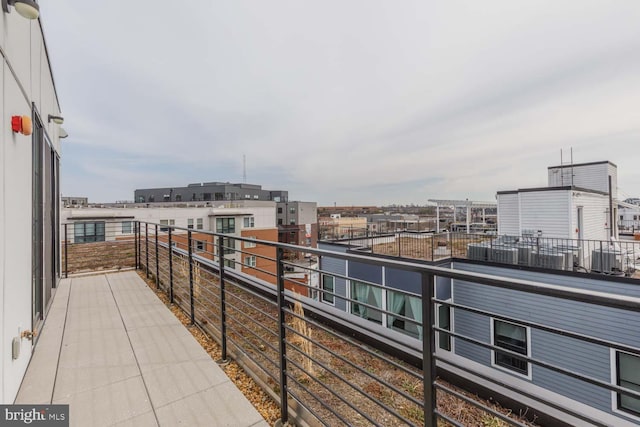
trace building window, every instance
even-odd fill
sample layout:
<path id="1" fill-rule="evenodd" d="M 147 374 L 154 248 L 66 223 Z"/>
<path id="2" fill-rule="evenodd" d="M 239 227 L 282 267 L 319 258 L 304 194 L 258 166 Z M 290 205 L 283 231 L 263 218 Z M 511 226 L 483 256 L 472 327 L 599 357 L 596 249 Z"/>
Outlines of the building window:
<path id="1" fill-rule="evenodd" d="M 515 324 L 493 319 L 493 345 L 499 347 L 527 356 L 529 351 L 528 338 L 528 331 L 526 327 Z M 493 363 L 496 365 L 526 376 L 529 376 L 529 363 L 515 356 L 497 351 L 493 351 Z"/>
<path id="2" fill-rule="evenodd" d="M 248 267 L 256 267 L 256 256 L 252 256 L 246 256 L 244 259 L 244 265 Z"/>
<path id="3" fill-rule="evenodd" d="M 387 298 L 387 310 L 392 313 L 387 315 L 387 327 L 394 329 L 418 339 L 422 338 L 422 328 L 421 324 L 422 318 L 422 312 L 421 299 L 403 294 L 399 292 L 395 292 L 387 290 L 386 294 Z M 399 316 L 415 320 L 415 323 L 407 321 Z"/>
<path id="4" fill-rule="evenodd" d="M 282 207 L 278 207 L 277 209 L 277 213 L 280 214 L 284 213 L 283 212 L 283 211 Z"/>
<path id="5" fill-rule="evenodd" d="M 121 225 L 122 225 L 121 232 L 123 234 L 131 234 L 133 229 L 131 221 L 123 221 Z"/>
<path id="6" fill-rule="evenodd" d="M 250 194 L 246 194 L 244 195 L 245 199 L 250 199 L 251 197 L 251 195 Z"/>
<path id="7" fill-rule="evenodd" d="M 290 207 L 289 209 L 289 213 L 291 214 L 295 214 L 296 212 L 296 208 L 294 207 Z"/>
<path id="8" fill-rule="evenodd" d="M 235 240 L 230 238 L 222 238 L 222 249 L 223 255 L 233 254 L 235 251 Z"/>
<path id="9" fill-rule="evenodd" d="M 194 252 L 204 252 L 206 247 L 206 242 L 198 240 L 194 240 L 193 243 L 193 248 Z"/>
<path id="10" fill-rule="evenodd" d="M 640 357 L 627 353 L 618 351 L 616 354 L 616 385 L 638 392 L 640 392 Z M 632 414 L 636 416 L 640 416 L 640 399 L 619 393 L 617 393 L 617 409 Z"/>
<path id="11" fill-rule="evenodd" d="M 227 258 L 223 258 L 223 265 L 226 267 L 235 268 L 235 260 L 233 259 Z"/>
<path id="12" fill-rule="evenodd" d="M 322 281 L 321 286 L 323 291 L 334 293 L 335 291 L 335 278 L 329 275 L 323 274 L 322 277 Z M 334 305 L 335 301 L 335 295 L 323 292 L 322 291 L 321 301 L 333 305 Z"/>
<path id="13" fill-rule="evenodd" d="M 245 241 L 244 244 L 244 248 L 254 248 L 256 247 L 256 243 L 254 242 Z M 256 239 L 256 236 L 246 236 L 250 239 Z"/>
<path id="14" fill-rule="evenodd" d="M 196 227 L 198 230 L 202 230 L 203 228 L 203 219 L 201 218 L 197 218 L 196 221 Z"/>
<path id="15" fill-rule="evenodd" d="M 175 197 L 175 201 L 180 202 L 178 201 L 182 201 L 182 195 L 178 194 Z"/>
<path id="16" fill-rule="evenodd" d="M 437 304 L 436 306 L 437 312 L 437 316 L 436 321 L 438 327 L 445 330 L 450 331 L 452 330 L 451 325 L 451 311 L 452 313 L 451 307 L 447 305 Z M 444 333 L 437 332 L 437 340 L 439 348 L 447 351 L 451 351 L 452 345 L 452 337 Z"/>
<path id="17" fill-rule="evenodd" d="M 253 198 L 255 199 L 259 199 L 259 195 L 254 195 Z"/>
<path id="18" fill-rule="evenodd" d="M 280 218 L 278 220 L 278 225 L 283 225 L 283 220 L 284 219 Z"/>
<path id="19" fill-rule="evenodd" d="M 187 221 L 187 228 L 189 229 L 193 229 L 194 227 L 194 223 L 193 218 L 188 218 Z"/>
<path id="20" fill-rule="evenodd" d="M 161 228 L 160 226 L 160 231 L 164 232 L 168 231 L 168 227 L 165 226 L 171 226 L 175 225 L 175 220 L 173 219 L 161 219 L 160 222 Z"/>
<path id="21" fill-rule="evenodd" d="M 216 231 L 220 233 L 235 233 L 235 218 L 216 218 Z"/>
<path id="22" fill-rule="evenodd" d="M 79 243 L 98 242 L 105 241 L 105 222 L 86 222 L 82 223 L 76 223 L 74 226 L 74 242 Z"/>
<path id="23" fill-rule="evenodd" d="M 382 292 L 381 288 L 355 281 L 351 282 L 351 299 L 353 300 L 351 304 L 351 312 L 354 314 L 377 323 L 382 323 L 382 313 L 374 308 L 373 307 L 381 308 L 382 298 Z"/>
<path id="24" fill-rule="evenodd" d="M 243 220 L 244 224 L 244 228 L 253 228 L 255 225 L 255 219 L 252 215 L 251 217 L 244 217 Z"/>
<path id="25" fill-rule="evenodd" d="M 296 220 L 293 218 L 291 219 L 290 220 L 290 225 L 294 225 L 296 224 Z"/>
<path id="26" fill-rule="evenodd" d="M 148 197 L 148 201 L 150 202 L 154 202 L 155 200 L 155 196 L 153 195 L 149 195 Z"/>

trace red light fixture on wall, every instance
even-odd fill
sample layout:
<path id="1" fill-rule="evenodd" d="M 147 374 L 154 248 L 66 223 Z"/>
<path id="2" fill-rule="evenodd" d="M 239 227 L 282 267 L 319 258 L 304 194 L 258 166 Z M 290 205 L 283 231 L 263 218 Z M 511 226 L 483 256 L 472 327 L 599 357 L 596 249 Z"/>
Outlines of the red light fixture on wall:
<path id="1" fill-rule="evenodd" d="M 32 122 L 30 116 L 12 116 L 11 123 L 12 131 L 16 133 L 20 133 L 27 136 L 32 134 Z"/>

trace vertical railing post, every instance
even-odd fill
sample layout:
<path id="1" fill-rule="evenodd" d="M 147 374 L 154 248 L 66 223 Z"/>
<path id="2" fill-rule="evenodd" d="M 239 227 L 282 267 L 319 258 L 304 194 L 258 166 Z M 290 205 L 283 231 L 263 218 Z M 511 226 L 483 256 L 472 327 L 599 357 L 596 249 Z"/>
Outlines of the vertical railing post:
<path id="1" fill-rule="evenodd" d="M 168 233 L 168 250 L 169 272 L 169 297 L 170 303 L 174 303 L 173 282 L 173 257 L 172 234 L 172 230 L 173 229 L 169 228 Z"/>
<path id="2" fill-rule="evenodd" d="M 144 277 L 148 278 L 149 276 L 149 262 L 148 241 L 148 223 L 145 223 L 145 255 L 146 261 L 145 268 L 146 276 Z"/>
<path id="3" fill-rule="evenodd" d="M 190 229 L 188 232 L 188 253 L 189 275 L 189 281 L 190 303 L 190 318 L 191 326 L 195 324 L 194 296 L 193 270 L 193 262 L 192 239 L 192 233 Z"/>
<path id="4" fill-rule="evenodd" d="M 138 268 L 141 269 L 141 262 L 142 256 L 141 249 L 142 251 L 141 240 L 142 232 L 141 228 L 141 224 L 138 220 L 137 226 L 138 226 L 137 232 L 137 236 L 138 256 Z"/>
<path id="5" fill-rule="evenodd" d="M 160 289 L 159 272 L 159 253 L 158 248 L 159 250 L 158 241 L 158 224 L 155 224 L 155 263 L 156 289 Z"/>
<path id="6" fill-rule="evenodd" d="M 68 276 L 68 224 L 64 223 L 64 232 L 65 236 L 64 240 L 64 244 L 65 264 L 64 262 L 65 278 L 69 277 Z"/>
<path id="7" fill-rule="evenodd" d="M 279 309 L 278 314 L 279 336 L 280 379 L 280 395 L 281 421 L 282 425 L 286 425 L 288 420 L 288 407 L 287 372 L 286 349 L 286 305 L 284 279 L 283 256 L 283 249 L 278 246 L 276 255 L 277 269 L 277 300 Z"/>
<path id="8" fill-rule="evenodd" d="M 217 241 L 217 245 L 219 268 L 220 303 L 220 324 L 221 346 L 221 362 L 227 362 L 227 345 L 226 322 L 226 302 L 224 262 L 224 239 L 219 236 Z"/>
<path id="9" fill-rule="evenodd" d="M 136 220 L 134 223 L 133 221 L 134 247 L 134 256 L 135 258 L 134 261 L 136 271 L 139 267 L 138 262 L 138 223 Z"/>
<path id="10" fill-rule="evenodd" d="M 423 372 L 424 406 L 424 423 L 425 427 L 433 427 L 437 426 L 436 403 L 436 392 L 435 381 L 436 377 L 435 340 L 435 332 L 432 326 L 436 323 L 433 299 L 435 295 L 434 277 L 433 274 L 421 273 L 422 300 L 423 358 L 422 368 Z"/>
<path id="11" fill-rule="evenodd" d="M 437 233 L 435 234 L 433 234 L 431 240 L 431 261 L 434 261 L 434 246 Z"/>

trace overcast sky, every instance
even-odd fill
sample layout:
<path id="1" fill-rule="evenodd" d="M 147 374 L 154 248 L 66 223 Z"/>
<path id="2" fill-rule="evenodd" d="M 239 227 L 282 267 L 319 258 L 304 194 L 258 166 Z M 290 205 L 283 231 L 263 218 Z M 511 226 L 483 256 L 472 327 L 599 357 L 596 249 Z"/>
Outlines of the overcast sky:
<path id="1" fill-rule="evenodd" d="M 640 0 L 512 1 L 339 0 L 293 1 L 41 0 L 41 16 L 68 137 L 63 143 L 62 194 L 89 197 L 93 203 L 132 199 L 135 188 L 183 186 L 197 181 L 243 181 L 243 154 L 246 158 L 246 181 L 274 190 L 288 190 L 292 200 L 316 201 L 321 205 L 424 203 L 430 198 L 493 200 L 497 191 L 546 185 L 546 167 L 559 164 L 561 148 L 567 163 L 571 146 L 575 163 L 608 160 L 618 165 L 618 186 L 625 195 L 640 196 Z"/>

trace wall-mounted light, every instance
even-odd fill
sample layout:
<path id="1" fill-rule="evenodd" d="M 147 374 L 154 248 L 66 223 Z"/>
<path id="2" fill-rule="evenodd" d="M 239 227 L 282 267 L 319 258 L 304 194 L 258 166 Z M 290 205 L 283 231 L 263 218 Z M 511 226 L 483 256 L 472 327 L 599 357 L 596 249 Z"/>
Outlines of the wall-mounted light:
<path id="1" fill-rule="evenodd" d="M 35 0 L 2 0 L 2 8 L 5 13 L 10 13 L 9 6 L 13 6 L 19 14 L 23 17 L 27 19 L 37 19 L 39 16 L 39 6 Z"/>
<path id="2" fill-rule="evenodd" d="M 67 138 L 69 136 L 65 129 L 61 127 L 60 126 L 59 133 L 58 137 L 61 139 Z"/>
<path id="3" fill-rule="evenodd" d="M 30 116 L 12 116 L 11 122 L 12 130 L 13 132 L 20 133 L 24 135 L 31 135 L 32 131 L 32 122 Z"/>
<path id="4" fill-rule="evenodd" d="M 64 122 L 64 118 L 61 116 L 52 115 L 48 115 L 48 122 L 52 122 L 52 121 L 56 124 L 62 125 Z"/>

